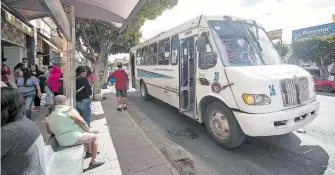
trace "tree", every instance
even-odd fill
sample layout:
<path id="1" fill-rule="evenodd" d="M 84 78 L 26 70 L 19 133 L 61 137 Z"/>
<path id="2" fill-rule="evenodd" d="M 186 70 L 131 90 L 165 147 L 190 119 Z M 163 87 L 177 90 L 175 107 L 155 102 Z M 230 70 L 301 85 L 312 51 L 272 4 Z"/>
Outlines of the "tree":
<path id="1" fill-rule="evenodd" d="M 281 53 L 282 56 L 286 56 L 290 50 L 289 45 L 284 43 L 282 45 L 281 42 L 277 42 L 275 45 L 276 50 L 277 48 L 278 53 Z M 280 51 L 280 47 L 282 49 L 281 52 Z"/>
<path id="2" fill-rule="evenodd" d="M 289 54 L 290 49 L 289 45 L 284 43 L 283 42 L 282 49 L 282 56 L 287 56 L 288 52 Z"/>
<path id="3" fill-rule="evenodd" d="M 96 79 L 94 85 L 93 96 L 101 93 L 102 84 L 104 83 L 107 76 L 108 61 L 108 57 L 110 54 L 123 53 L 128 52 L 130 48 L 139 42 L 141 35 L 140 29 L 143 25 L 146 20 L 152 20 L 161 15 L 164 10 L 169 9 L 175 6 L 178 2 L 178 0 L 148 0 L 135 18 L 127 27 L 124 33 L 120 34 L 117 30 L 112 28 L 101 22 L 95 20 L 76 18 L 76 49 L 86 58 L 94 65 L 94 75 Z"/>
<path id="4" fill-rule="evenodd" d="M 319 36 L 311 38 L 301 39 L 297 40 L 293 42 L 292 47 L 293 56 L 298 59 L 310 62 L 316 62 L 317 65 L 320 69 L 323 80 L 328 78 L 330 73 L 329 74 L 328 66 L 335 62 L 335 35 L 331 35 L 329 36 Z"/>

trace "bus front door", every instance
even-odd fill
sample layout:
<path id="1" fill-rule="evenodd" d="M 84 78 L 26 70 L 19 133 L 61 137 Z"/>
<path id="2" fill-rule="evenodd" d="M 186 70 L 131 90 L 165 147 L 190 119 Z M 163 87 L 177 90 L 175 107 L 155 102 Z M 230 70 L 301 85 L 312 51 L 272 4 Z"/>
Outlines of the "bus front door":
<path id="1" fill-rule="evenodd" d="M 179 77 L 179 111 L 192 118 L 196 117 L 195 116 L 194 114 L 195 102 L 195 88 L 194 84 L 195 70 L 195 65 L 194 61 L 196 57 L 195 46 L 195 37 L 193 36 L 191 37 L 185 38 L 180 40 L 180 52 Z"/>

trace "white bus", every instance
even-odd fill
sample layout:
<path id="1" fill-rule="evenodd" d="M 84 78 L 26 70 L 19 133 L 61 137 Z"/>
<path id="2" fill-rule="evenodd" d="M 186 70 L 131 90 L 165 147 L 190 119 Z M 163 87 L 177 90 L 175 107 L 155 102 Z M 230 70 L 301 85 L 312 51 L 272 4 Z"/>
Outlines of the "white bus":
<path id="1" fill-rule="evenodd" d="M 201 16 L 194 19 L 131 48 L 131 70 L 133 87 L 139 90 L 144 100 L 151 96 L 177 108 L 182 113 L 205 125 L 209 134 L 214 141 L 226 149 L 232 149 L 242 144 L 246 136 L 263 136 L 282 135 L 298 129 L 313 121 L 319 112 L 319 103 L 316 99 L 316 95 L 312 76 L 305 70 L 295 65 L 285 65 L 269 39 L 263 27 L 254 21 L 239 19 L 227 16 Z"/>

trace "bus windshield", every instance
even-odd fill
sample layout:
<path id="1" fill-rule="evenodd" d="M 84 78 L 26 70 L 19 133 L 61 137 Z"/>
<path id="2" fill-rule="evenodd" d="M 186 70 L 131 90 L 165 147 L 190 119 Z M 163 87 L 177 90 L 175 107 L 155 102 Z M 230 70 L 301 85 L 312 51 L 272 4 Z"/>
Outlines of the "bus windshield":
<path id="1" fill-rule="evenodd" d="M 264 30 L 256 25 L 247 23 L 242 21 L 213 20 L 209 20 L 208 23 L 213 37 L 218 49 L 220 57 L 222 61 L 225 66 L 251 66 L 272 65 L 283 64 L 283 63 L 278 53 L 270 40 L 267 36 Z"/>

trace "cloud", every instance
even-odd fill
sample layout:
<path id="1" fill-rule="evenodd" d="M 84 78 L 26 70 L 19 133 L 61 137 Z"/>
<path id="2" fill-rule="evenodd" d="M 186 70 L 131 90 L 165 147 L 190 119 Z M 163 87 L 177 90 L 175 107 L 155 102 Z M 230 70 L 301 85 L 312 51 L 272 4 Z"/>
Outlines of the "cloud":
<path id="1" fill-rule="evenodd" d="M 264 0 L 242 0 L 242 6 L 252 6 L 257 4 L 261 2 L 262 1 Z"/>

